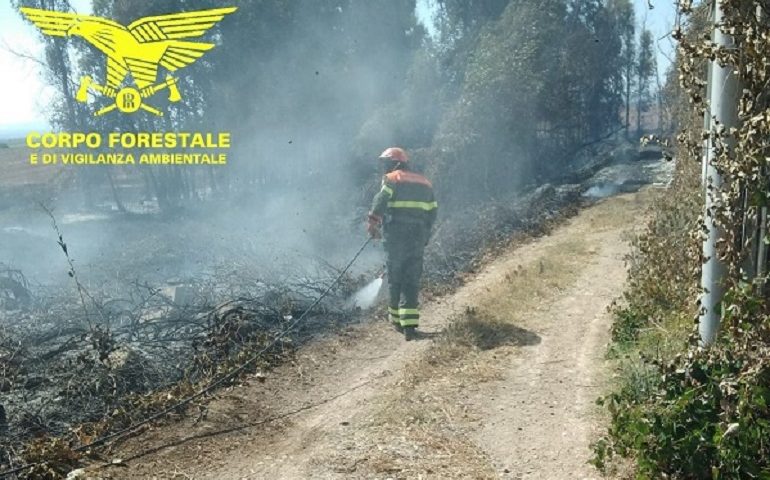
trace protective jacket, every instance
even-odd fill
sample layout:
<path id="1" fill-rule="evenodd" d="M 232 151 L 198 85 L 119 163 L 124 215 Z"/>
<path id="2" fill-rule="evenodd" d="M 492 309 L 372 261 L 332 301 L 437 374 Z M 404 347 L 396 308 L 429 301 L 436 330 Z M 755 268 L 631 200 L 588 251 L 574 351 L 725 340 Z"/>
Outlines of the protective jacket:
<path id="1" fill-rule="evenodd" d="M 438 207 L 430 181 L 421 174 L 404 170 L 396 170 L 385 175 L 380 192 L 375 196 L 370 214 L 377 220 L 384 224 L 387 238 L 388 226 L 397 223 L 407 223 L 425 228 L 429 234 L 435 221 Z"/>
<path id="2" fill-rule="evenodd" d="M 419 323 L 420 314 L 418 306 L 418 297 L 423 266 L 423 253 L 437 215 L 437 205 L 431 183 L 421 174 L 404 170 L 396 170 L 384 176 L 380 192 L 374 197 L 369 221 L 384 225 L 385 246 L 387 254 L 387 264 L 389 291 L 389 315 L 392 322 L 403 327 L 416 327 Z"/>

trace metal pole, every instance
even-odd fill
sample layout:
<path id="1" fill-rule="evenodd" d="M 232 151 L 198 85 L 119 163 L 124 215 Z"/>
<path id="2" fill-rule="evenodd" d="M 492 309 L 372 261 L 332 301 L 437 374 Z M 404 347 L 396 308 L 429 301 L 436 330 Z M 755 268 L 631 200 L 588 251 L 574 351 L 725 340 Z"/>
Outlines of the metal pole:
<path id="1" fill-rule="evenodd" d="M 710 140 L 707 138 L 703 140 L 703 156 L 701 177 L 703 188 L 707 187 L 707 168 L 708 162 L 706 158 L 710 145 Z M 712 91 L 712 69 L 710 63 L 707 70 L 706 98 L 710 99 Z M 710 108 L 707 108 L 704 114 L 703 132 L 710 132 L 711 128 L 711 112 Z"/>
<path id="2" fill-rule="evenodd" d="M 759 229 L 757 237 L 757 258 L 755 271 L 757 276 L 762 281 L 761 286 L 763 293 L 765 288 L 766 279 L 764 278 L 766 269 L 768 245 L 765 241 L 768 231 L 768 225 L 767 221 L 768 213 L 768 208 L 764 206 L 759 209 Z M 763 9 L 761 5 L 757 5 L 755 14 L 757 22 L 760 23 L 763 18 Z M 765 178 L 767 174 L 767 169 L 763 166 L 760 170 L 762 178 Z"/>
<path id="3" fill-rule="evenodd" d="M 731 66 L 721 67 L 716 60 L 711 62 L 710 107 L 713 122 L 711 130 L 712 136 L 704 155 L 706 201 L 704 222 L 709 234 L 703 244 L 703 253 L 705 261 L 702 271 L 701 285 L 703 292 L 701 299 L 701 314 L 699 320 L 699 330 L 701 345 L 708 346 L 715 340 L 721 317 L 720 304 L 724 291 L 725 266 L 717 259 L 717 242 L 725 235 L 716 227 L 712 213 L 718 204 L 717 197 L 722 185 L 722 177 L 714 166 L 715 152 L 713 135 L 718 129 L 725 133 L 737 124 L 738 83 Z M 713 41 L 718 47 L 733 47 L 733 39 L 719 28 L 723 20 L 722 0 L 715 0 Z"/>
<path id="4" fill-rule="evenodd" d="M 767 233 L 767 207 L 761 207 L 760 212 L 760 223 L 757 243 L 758 249 L 757 257 L 756 274 L 759 278 L 765 276 L 765 267 L 767 260 L 767 245 L 765 242 L 765 237 Z"/>

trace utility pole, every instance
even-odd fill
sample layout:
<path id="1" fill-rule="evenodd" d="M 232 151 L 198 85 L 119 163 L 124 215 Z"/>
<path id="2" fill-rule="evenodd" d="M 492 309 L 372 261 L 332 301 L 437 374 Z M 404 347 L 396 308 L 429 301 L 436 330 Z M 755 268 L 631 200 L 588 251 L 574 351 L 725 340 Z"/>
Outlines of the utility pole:
<path id="1" fill-rule="evenodd" d="M 702 185 L 705 189 L 707 186 L 707 172 L 708 162 L 706 157 L 710 147 L 710 140 L 707 138 L 702 141 L 703 147 L 703 156 L 701 178 Z M 710 63 L 707 72 L 706 97 L 710 102 L 712 91 L 712 69 Z M 704 116 L 703 132 L 710 132 L 711 128 L 711 111 L 710 108 L 705 110 Z"/>
<path id="2" fill-rule="evenodd" d="M 721 317 L 720 303 L 724 294 L 725 266 L 719 261 L 717 253 L 717 243 L 724 237 L 723 232 L 715 224 L 713 215 L 714 207 L 718 205 L 717 196 L 722 186 L 723 179 L 713 164 L 716 154 L 714 137 L 717 131 L 727 134 L 737 123 L 738 81 L 730 65 L 723 67 L 715 60 L 710 63 L 709 93 L 710 109 L 705 115 L 709 116 L 711 139 L 702 159 L 704 163 L 706 200 L 704 221 L 708 234 L 703 243 L 703 254 L 706 261 L 703 265 L 701 283 L 702 291 L 699 324 L 700 342 L 702 346 L 709 346 L 716 337 Z M 733 39 L 719 28 L 723 20 L 722 0 L 715 0 L 713 16 L 714 25 L 713 34 L 713 42 L 717 47 L 728 48 L 733 46 Z"/>
<path id="3" fill-rule="evenodd" d="M 758 278 L 763 278 L 765 274 L 765 269 L 767 261 L 768 244 L 764 241 L 768 231 L 768 209 L 766 206 L 762 206 L 759 211 L 759 230 L 757 236 L 757 258 L 756 262 L 755 273 Z M 756 18 L 759 23 L 762 19 L 763 15 L 763 10 L 761 5 L 757 5 L 756 10 Z M 767 175 L 767 169 L 762 167 L 761 171 L 763 175 Z M 767 280 L 763 280 L 763 288 L 764 286 L 764 282 Z"/>

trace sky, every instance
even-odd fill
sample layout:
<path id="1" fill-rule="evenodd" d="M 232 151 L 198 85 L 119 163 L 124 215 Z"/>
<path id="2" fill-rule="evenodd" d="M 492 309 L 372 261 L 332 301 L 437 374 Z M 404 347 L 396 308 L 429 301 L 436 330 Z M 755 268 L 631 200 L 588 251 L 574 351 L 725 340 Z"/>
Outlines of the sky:
<path id="1" fill-rule="evenodd" d="M 9 0 L 0 0 L 0 73 L 0 131 L 15 128 L 39 127 L 47 125 L 44 113 L 46 101 L 51 98 L 51 87 L 47 87 L 41 76 L 42 71 L 38 62 L 43 57 L 43 49 L 40 37 L 34 26 L 22 20 L 18 13 L 11 6 Z M 88 13 L 90 9 L 90 0 L 70 0 L 77 13 Z M 24 58 L 18 54 L 31 58 Z"/>
<path id="2" fill-rule="evenodd" d="M 636 16 L 637 30 L 641 32 L 641 27 L 645 27 L 651 31 L 656 42 L 656 52 L 660 78 L 662 83 L 665 77 L 665 73 L 672 63 L 675 54 L 676 46 L 675 41 L 671 38 L 670 33 L 674 28 L 676 16 L 675 0 L 633 0 L 635 8 Z M 652 9 L 648 8 L 651 4 Z"/>
<path id="3" fill-rule="evenodd" d="M 46 103 L 51 97 L 51 87 L 47 86 L 41 76 L 40 60 L 43 54 L 43 50 L 40 36 L 35 27 L 21 19 L 19 15 L 11 6 L 9 0 L 0 0 L 0 72 L 4 72 L 0 77 L 0 134 L 4 131 L 22 131 L 26 129 L 46 127 L 45 112 Z M 648 0 L 654 7 L 649 9 L 647 0 L 634 0 L 638 26 L 645 24 L 652 32 L 657 42 L 657 58 L 661 80 L 673 57 L 674 47 L 668 33 L 673 27 L 675 15 L 674 0 Z M 425 23 L 429 21 L 435 0 L 417 0 L 417 17 Z M 69 0 L 78 13 L 89 13 L 91 0 Z"/>

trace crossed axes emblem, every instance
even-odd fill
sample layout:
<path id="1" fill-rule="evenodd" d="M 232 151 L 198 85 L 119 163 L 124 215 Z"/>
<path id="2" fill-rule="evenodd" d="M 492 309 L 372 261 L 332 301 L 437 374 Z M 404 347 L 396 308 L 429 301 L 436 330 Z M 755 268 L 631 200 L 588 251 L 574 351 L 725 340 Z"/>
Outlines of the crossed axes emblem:
<path id="1" fill-rule="evenodd" d="M 158 116 L 163 116 L 163 112 L 145 103 L 144 100 L 165 89 L 169 90 L 168 101 L 177 102 L 181 100 L 181 96 L 177 86 L 177 79 L 167 74 L 166 81 L 139 89 L 131 87 L 124 87 L 119 90 L 95 83 L 91 76 L 83 76 L 76 96 L 76 100 L 83 103 L 87 101 L 88 92 L 114 99 L 113 103 L 102 108 L 94 113 L 95 116 L 100 116 L 117 109 L 124 113 L 133 113 L 142 109 Z"/>

